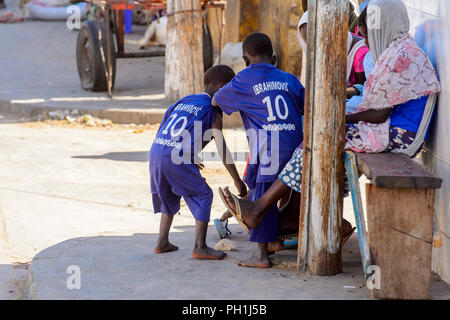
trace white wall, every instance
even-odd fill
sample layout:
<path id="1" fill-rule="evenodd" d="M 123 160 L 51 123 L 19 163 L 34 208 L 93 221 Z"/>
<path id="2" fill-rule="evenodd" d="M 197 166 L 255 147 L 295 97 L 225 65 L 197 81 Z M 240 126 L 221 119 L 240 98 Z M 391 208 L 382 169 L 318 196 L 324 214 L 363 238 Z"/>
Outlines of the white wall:
<path id="1" fill-rule="evenodd" d="M 444 281 L 450 284 L 450 138 L 450 19 L 450 0 L 403 0 L 408 9 L 411 22 L 411 33 L 419 45 L 428 55 L 437 68 L 443 90 L 440 95 L 438 105 L 425 149 L 421 156 L 426 166 L 436 175 L 443 178 L 442 188 L 437 190 L 435 206 L 435 219 L 433 241 L 433 271 L 439 274 Z"/>

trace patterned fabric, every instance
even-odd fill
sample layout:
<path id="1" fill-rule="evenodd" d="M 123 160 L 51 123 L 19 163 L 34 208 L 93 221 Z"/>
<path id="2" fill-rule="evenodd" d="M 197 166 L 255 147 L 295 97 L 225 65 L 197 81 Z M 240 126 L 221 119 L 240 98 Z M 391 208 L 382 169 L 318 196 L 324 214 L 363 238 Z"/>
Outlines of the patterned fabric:
<path id="1" fill-rule="evenodd" d="M 350 72 L 347 76 L 347 86 L 352 86 L 356 84 L 356 73 L 364 72 L 364 68 L 363 63 L 365 57 L 369 50 L 364 44 L 364 40 L 360 40 L 351 51 L 348 56 L 347 63 L 349 67 L 346 73 Z"/>
<path id="2" fill-rule="evenodd" d="M 279 175 L 279 179 L 289 187 L 297 192 L 301 192 L 302 167 L 303 163 L 302 152 L 303 154 L 303 142 L 294 152 L 291 159 Z M 388 152 L 397 149 L 404 150 L 415 140 L 416 133 L 396 127 L 391 127 L 389 135 Z M 346 124 L 346 138 L 351 139 L 360 139 L 361 135 L 356 124 Z M 345 174 L 344 183 L 344 192 L 348 194 L 349 190 L 347 178 Z M 416 153 L 420 152 L 420 150 Z"/>
<path id="3" fill-rule="evenodd" d="M 373 109 L 383 109 L 402 104 L 410 100 L 417 99 L 421 97 L 440 92 L 441 88 L 435 70 L 426 54 L 415 43 L 410 34 L 406 34 L 392 42 L 390 46 L 385 50 L 376 62 L 373 70 L 366 83 L 366 89 L 364 93 L 364 99 L 357 112 Z"/>
<path id="4" fill-rule="evenodd" d="M 415 132 L 410 131 L 396 127 L 390 127 L 389 132 L 389 139 L 388 146 L 386 151 L 391 151 L 395 149 L 404 150 L 414 141 L 416 134 Z M 361 139 L 361 134 L 358 130 L 358 126 L 354 124 L 346 124 L 346 139 L 356 140 Z"/>
<path id="5" fill-rule="evenodd" d="M 436 73 L 430 61 L 423 51 L 417 46 L 412 38 L 409 34 L 405 34 L 391 43 L 388 48 L 384 51 L 376 62 L 373 70 L 366 83 L 362 102 L 358 107 L 357 112 L 390 108 L 421 97 L 440 92 L 441 88 L 437 78 Z M 390 122 L 389 118 L 383 123 L 377 124 L 360 122 L 356 125 L 360 134 L 361 139 L 347 139 L 345 149 L 350 149 L 356 152 L 380 152 L 385 151 L 388 146 Z"/>
<path id="6" fill-rule="evenodd" d="M 416 136 L 415 132 L 410 131 L 396 127 L 391 127 L 390 130 L 390 136 L 388 148 L 388 151 L 397 150 L 403 150 L 407 149 L 409 145 L 413 142 Z M 417 151 L 420 152 L 420 149 Z"/>
<path id="7" fill-rule="evenodd" d="M 287 164 L 279 175 L 279 179 L 289 187 L 297 192 L 301 192 L 302 165 L 303 161 L 302 155 L 303 149 L 303 144 L 297 148 L 294 152 L 291 159 Z"/>

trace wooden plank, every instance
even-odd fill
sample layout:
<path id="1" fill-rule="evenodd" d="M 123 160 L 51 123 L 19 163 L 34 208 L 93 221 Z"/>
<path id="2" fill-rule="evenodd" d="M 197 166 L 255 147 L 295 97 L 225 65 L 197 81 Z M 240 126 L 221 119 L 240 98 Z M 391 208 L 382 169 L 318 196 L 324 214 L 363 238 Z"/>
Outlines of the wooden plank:
<path id="1" fill-rule="evenodd" d="M 374 186 L 381 188 L 430 188 L 437 189 L 441 187 L 442 179 L 433 175 L 418 163 L 410 159 L 407 155 L 386 152 L 384 153 L 375 153 L 371 154 L 365 153 L 354 153 L 357 159 L 358 165 Z"/>
<path id="2" fill-rule="evenodd" d="M 434 211 L 434 189 L 401 189 L 379 188 L 367 183 L 366 187 L 368 220 L 368 229 L 369 243 L 372 255 L 372 263 L 380 267 L 380 289 L 371 289 L 371 293 L 374 298 L 389 299 L 428 299 L 430 295 L 432 240 L 432 231 Z"/>
<path id="3" fill-rule="evenodd" d="M 356 159 L 354 153 L 350 151 L 345 151 L 345 164 L 348 180 L 350 187 L 354 213 L 357 227 L 360 250 L 362 260 L 363 268 L 364 273 L 367 279 L 369 275 L 367 269 L 371 264 L 371 259 L 369 246 L 368 239 L 365 222 L 364 211 L 361 196 L 359 184 L 359 178 L 358 171 L 356 163 Z"/>
<path id="4" fill-rule="evenodd" d="M 332 275 L 342 272 L 341 245 L 340 247 L 343 203 L 343 186 L 344 168 L 342 157 L 344 150 L 345 110 L 345 68 L 347 56 L 347 2 L 343 0 L 330 1 L 326 0 L 310 0 L 309 4 L 308 41 L 308 52 L 305 117 L 304 121 L 305 125 L 301 203 L 298 269 L 303 272 L 305 264 L 312 273 L 320 275 Z"/>

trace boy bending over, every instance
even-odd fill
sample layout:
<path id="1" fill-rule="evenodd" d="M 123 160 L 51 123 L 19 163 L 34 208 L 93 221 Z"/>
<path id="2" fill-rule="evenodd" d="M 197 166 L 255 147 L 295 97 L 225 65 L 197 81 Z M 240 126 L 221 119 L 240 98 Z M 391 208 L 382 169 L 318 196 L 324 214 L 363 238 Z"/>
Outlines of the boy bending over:
<path id="1" fill-rule="evenodd" d="M 178 101 L 168 109 L 159 128 L 155 139 L 149 153 L 149 160 L 150 182 L 154 212 L 161 213 L 160 232 L 154 253 L 163 253 L 178 250 L 176 246 L 169 242 L 169 232 L 174 216 L 180 209 L 180 199 L 183 198 L 196 220 L 195 243 L 192 258 L 216 260 L 222 259 L 226 254 L 208 247 L 206 243 L 207 230 L 213 197 L 213 192 L 201 175 L 199 170 L 204 166 L 198 161 L 198 153 L 214 138 L 225 166 L 231 176 L 240 195 L 245 195 L 247 191 L 244 183 L 240 178 L 221 133 L 222 127 L 222 114 L 218 109 L 211 106 L 211 97 L 222 87 L 230 81 L 235 75 L 232 69 L 226 66 L 219 65 L 209 69 L 204 76 L 205 91 L 200 94 L 190 95 Z M 206 132 L 211 129 L 210 134 Z"/>
<path id="2" fill-rule="evenodd" d="M 304 88 L 294 75 L 281 71 L 274 66 L 276 60 L 270 38 L 266 35 L 261 33 L 253 33 L 246 38 L 243 43 L 243 55 L 247 68 L 237 74 L 232 81 L 221 89 L 214 95 L 213 103 L 226 113 L 240 112 L 247 134 L 251 158 L 247 167 L 244 180 L 250 190 L 248 200 L 253 201 L 261 197 L 277 178 L 277 176 L 290 159 L 296 147 L 300 145 L 303 140 L 301 117 L 303 113 L 304 101 Z M 250 241 L 257 242 L 257 251 L 248 261 L 239 262 L 241 266 L 265 268 L 270 267 L 267 244 L 275 241 L 280 214 L 275 204 L 268 211 L 259 225 L 251 230 Z M 238 207 L 235 213 L 232 208 L 228 207 L 229 211 L 243 224 Z M 221 196 L 225 197 L 224 193 L 220 188 Z"/>

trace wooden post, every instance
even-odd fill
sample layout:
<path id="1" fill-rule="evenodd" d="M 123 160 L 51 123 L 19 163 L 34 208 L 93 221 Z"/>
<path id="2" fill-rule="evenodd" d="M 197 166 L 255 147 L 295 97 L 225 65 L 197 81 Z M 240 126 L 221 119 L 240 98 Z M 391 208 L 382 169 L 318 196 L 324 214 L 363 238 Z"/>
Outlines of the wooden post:
<path id="1" fill-rule="evenodd" d="M 308 4 L 309 13 L 305 117 L 302 191 L 301 197 L 298 269 L 304 272 L 307 268 L 315 274 L 320 275 L 333 275 L 341 272 L 342 267 L 341 250 L 340 244 L 343 207 L 343 189 L 344 167 L 343 159 L 345 120 L 345 100 L 348 16 L 348 4 L 346 0 L 310 0 Z"/>
<path id="2" fill-rule="evenodd" d="M 274 49 L 277 55 L 277 68 L 291 72 L 288 68 L 289 64 L 289 48 L 290 50 L 289 41 L 290 9 L 290 1 L 262 0 L 260 14 L 260 25 L 258 31 L 266 34 L 271 38 Z M 299 47 L 297 39 L 295 44 Z"/>
<path id="3" fill-rule="evenodd" d="M 202 25 L 202 21 L 201 2 L 190 0 L 167 0 L 167 7 L 168 18 L 167 31 L 166 56 L 165 91 L 166 98 L 173 101 L 190 94 L 202 92 L 203 88 L 203 75 L 204 71 L 203 60 Z"/>
<path id="4" fill-rule="evenodd" d="M 240 10 L 239 33 L 239 40 L 242 41 L 250 34 L 259 30 L 260 26 L 261 0 L 246 0 L 244 1 L 240 0 Z"/>

